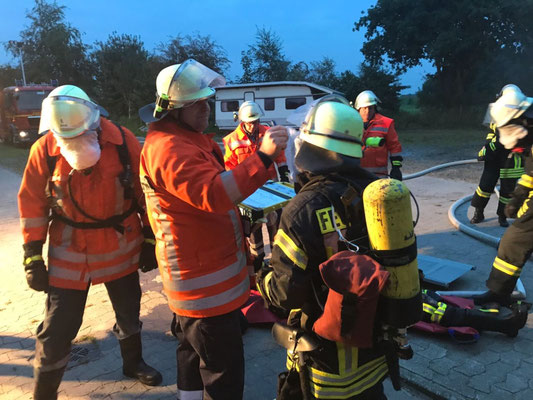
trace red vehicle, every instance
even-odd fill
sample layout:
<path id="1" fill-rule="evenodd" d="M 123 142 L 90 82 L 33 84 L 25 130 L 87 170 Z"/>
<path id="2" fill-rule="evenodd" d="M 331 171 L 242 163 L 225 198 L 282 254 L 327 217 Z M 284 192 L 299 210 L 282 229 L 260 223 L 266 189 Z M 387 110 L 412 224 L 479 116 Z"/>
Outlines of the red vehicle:
<path id="1" fill-rule="evenodd" d="M 45 84 L 31 84 L 24 86 L 13 86 L 4 88 L 0 93 L 0 138 L 4 143 L 23 144 L 30 144 L 37 140 L 39 136 L 38 127 L 39 129 L 41 107 L 42 101 L 56 86 Z"/>

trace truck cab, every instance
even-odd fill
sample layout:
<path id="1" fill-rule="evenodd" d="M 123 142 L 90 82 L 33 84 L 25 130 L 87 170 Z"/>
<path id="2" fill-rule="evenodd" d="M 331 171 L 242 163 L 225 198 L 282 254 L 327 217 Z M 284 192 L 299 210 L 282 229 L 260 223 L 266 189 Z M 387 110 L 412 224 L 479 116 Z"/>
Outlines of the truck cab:
<path id="1" fill-rule="evenodd" d="M 0 139 L 6 143 L 12 143 L 17 145 L 30 144 L 37 140 L 39 136 L 38 130 L 40 122 L 41 105 L 43 100 L 56 86 L 41 84 L 42 85 L 31 84 L 29 85 L 11 86 L 3 89 L 0 93 Z"/>

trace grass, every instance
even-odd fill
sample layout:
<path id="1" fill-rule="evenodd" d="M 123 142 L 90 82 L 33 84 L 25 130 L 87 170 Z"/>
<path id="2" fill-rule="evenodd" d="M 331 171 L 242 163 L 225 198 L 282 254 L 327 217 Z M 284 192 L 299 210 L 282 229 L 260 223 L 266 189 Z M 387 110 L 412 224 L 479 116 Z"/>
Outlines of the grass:
<path id="1" fill-rule="evenodd" d="M 24 170 L 27 160 L 29 153 L 29 148 L 23 148 L 17 147 L 3 143 L 0 143 L 0 166 L 5 168 L 15 173 L 22 174 Z"/>

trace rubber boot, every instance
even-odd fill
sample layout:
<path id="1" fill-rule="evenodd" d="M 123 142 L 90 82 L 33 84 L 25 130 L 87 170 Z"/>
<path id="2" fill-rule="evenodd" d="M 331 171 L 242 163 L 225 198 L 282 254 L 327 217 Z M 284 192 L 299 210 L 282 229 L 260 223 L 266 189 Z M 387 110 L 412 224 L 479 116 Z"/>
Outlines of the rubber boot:
<path id="1" fill-rule="evenodd" d="M 509 225 L 509 224 L 506 217 L 501 215 L 499 215 L 498 218 L 499 225 L 502 227 L 508 227 Z"/>
<path id="2" fill-rule="evenodd" d="M 34 400 L 56 400 L 58 388 L 60 384 L 66 367 L 64 367 L 56 370 L 48 371 L 43 372 L 38 369 L 34 369 L 34 379 L 35 383 L 33 397 Z"/>
<path id="3" fill-rule="evenodd" d="M 527 320 L 528 314 L 527 304 L 515 303 L 508 308 L 504 307 L 491 309 L 469 309 L 453 308 L 442 317 L 440 324 L 444 326 L 469 326 L 481 331 L 491 331 L 503 333 L 510 337 L 517 337 L 519 329 L 523 328 Z"/>
<path id="4" fill-rule="evenodd" d="M 142 357 L 142 346 L 140 332 L 119 341 L 121 353 L 123 360 L 123 373 L 125 376 L 139 380 L 143 384 L 151 386 L 158 386 L 162 381 L 162 375 L 157 370 L 146 364 Z"/>
<path id="5" fill-rule="evenodd" d="M 474 214 L 471 220 L 470 219 L 470 223 L 475 224 L 482 222 L 484 219 L 484 217 L 483 208 L 475 208 Z"/>

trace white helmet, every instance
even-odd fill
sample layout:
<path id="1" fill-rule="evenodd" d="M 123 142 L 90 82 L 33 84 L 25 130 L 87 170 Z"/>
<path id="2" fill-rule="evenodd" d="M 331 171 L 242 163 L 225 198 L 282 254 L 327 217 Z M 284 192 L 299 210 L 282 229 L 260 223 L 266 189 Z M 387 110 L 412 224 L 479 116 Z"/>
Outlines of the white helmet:
<path id="1" fill-rule="evenodd" d="M 170 110 L 184 107 L 197 101 L 206 99 L 212 97 L 215 93 L 215 87 L 224 86 L 226 82 L 225 78 L 216 72 L 193 59 L 189 59 L 182 63 L 169 66 L 160 71 L 157 77 L 156 82 L 157 97 L 155 104 L 150 104 L 140 109 L 139 114 L 141 118 L 144 122 L 153 122 L 162 119 Z"/>
<path id="2" fill-rule="evenodd" d="M 327 95 L 313 102 L 300 129 L 300 136 L 302 140 L 306 142 L 324 149 L 348 156 L 358 158 L 362 158 L 362 148 L 363 122 L 359 113 L 350 106 L 348 101 L 343 97 L 336 95 Z"/>
<path id="3" fill-rule="evenodd" d="M 239 120 L 243 122 L 252 122 L 257 120 L 264 116 L 264 112 L 258 104 L 252 101 L 246 101 L 242 103 L 239 109 L 238 116 Z"/>
<path id="4" fill-rule="evenodd" d="M 493 103 L 489 104 L 485 118 L 483 123 L 494 123 L 499 128 L 505 125 L 510 121 L 521 116 L 533 103 L 533 98 L 525 96 L 524 94 L 516 85 L 508 84 L 502 88 L 499 98 Z"/>
<path id="5" fill-rule="evenodd" d="M 379 98 L 370 90 L 365 90 L 358 95 L 355 101 L 355 109 L 358 110 L 362 107 L 368 107 L 373 105 L 377 105 L 378 102 L 381 102 Z"/>
<path id="6" fill-rule="evenodd" d="M 78 87 L 71 85 L 64 85 L 56 88 L 43 100 L 42 105 L 39 133 L 43 133 L 49 130 L 59 137 L 67 139 L 78 136 L 89 130 L 94 130 L 98 128 L 100 120 L 100 107 L 92 101 L 84 91 Z"/>

